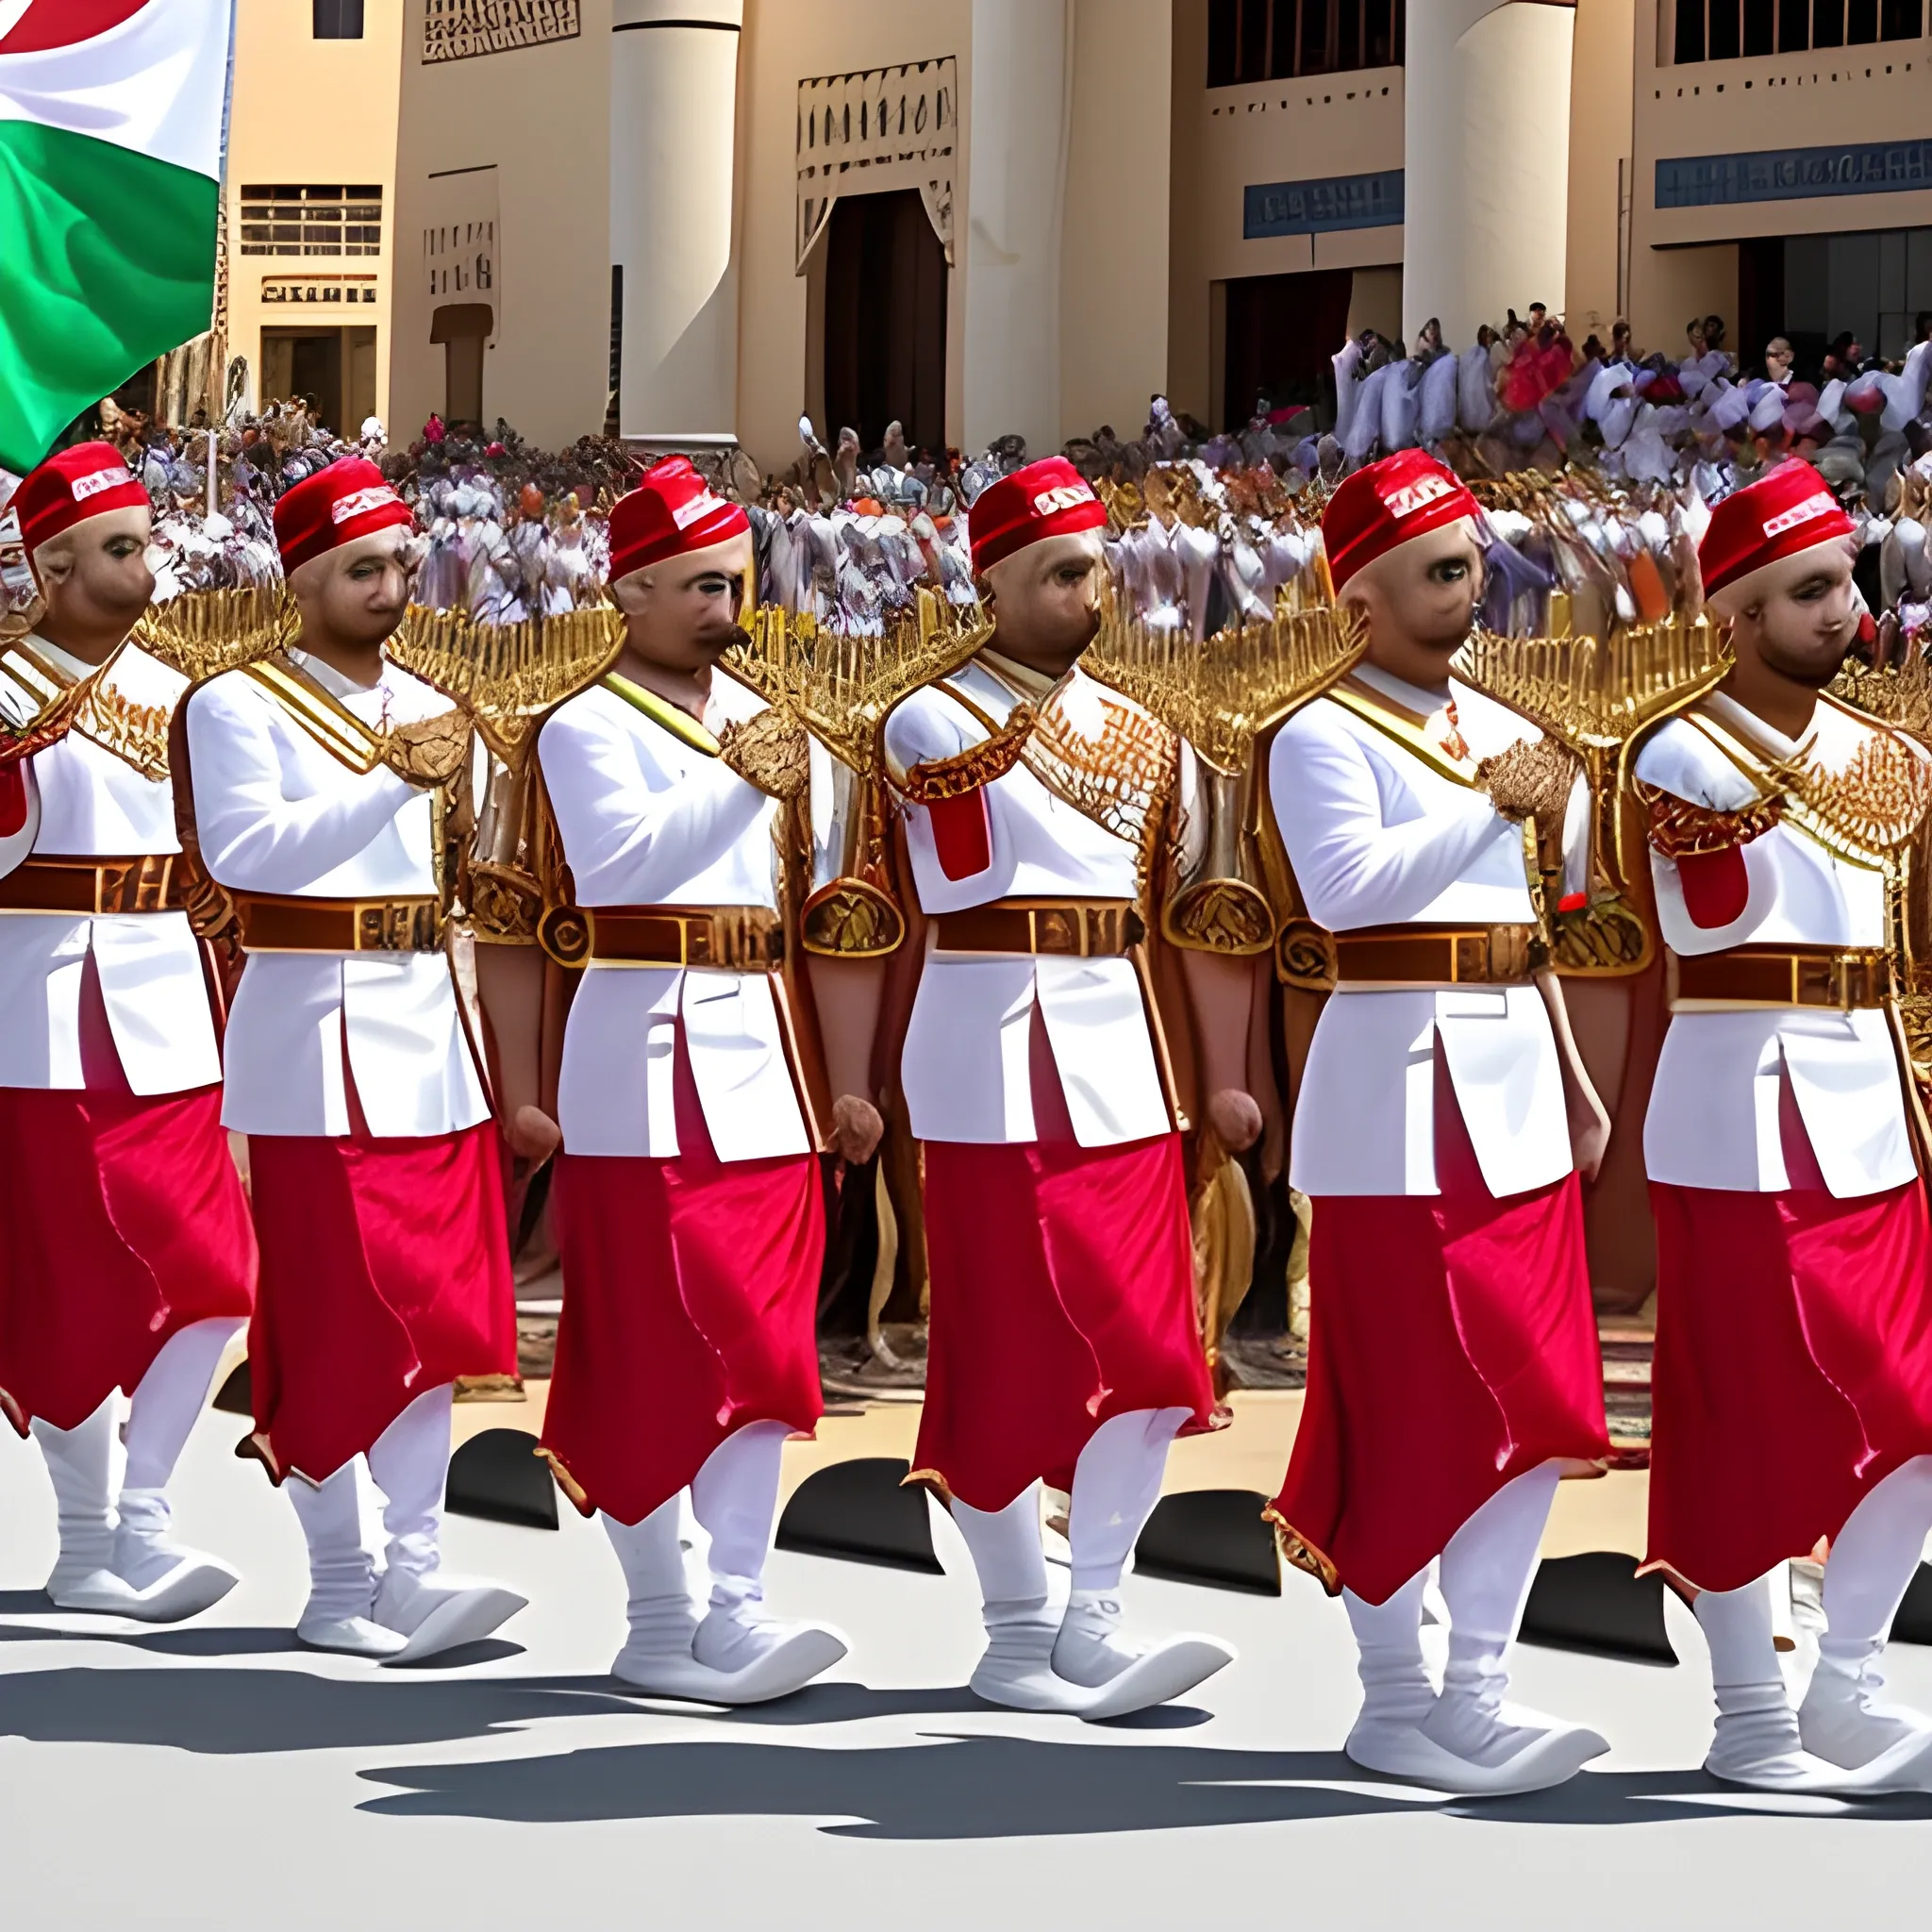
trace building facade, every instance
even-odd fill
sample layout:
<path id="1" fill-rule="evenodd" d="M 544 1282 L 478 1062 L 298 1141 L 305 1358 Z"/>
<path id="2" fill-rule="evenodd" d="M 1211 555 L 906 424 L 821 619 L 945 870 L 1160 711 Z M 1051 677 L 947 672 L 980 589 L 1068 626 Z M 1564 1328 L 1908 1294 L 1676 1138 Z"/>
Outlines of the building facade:
<path id="1" fill-rule="evenodd" d="M 1451 343 L 1541 301 L 1582 337 L 1627 315 L 1641 348 L 1678 349 L 1689 316 L 1720 313 L 1747 361 L 1780 330 L 1806 351 L 1848 329 L 1879 353 L 1900 354 L 1932 299 L 1932 146 L 1925 0 L 240 0 L 230 162 L 229 350 L 247 358 L 256 398 L 303 391 L 348 428 L 370 408 L 409 435 L 431 410 L 557 443 L 608 427 L 653 448 L 740 442 L 767 469 L 792 459 L 803 412 L 828 441 L 848 424 L 870 448 L 896 420 L 912 444 L 974 446 L 1018 433 L 1037 451 L 1106 424 L 1135 434 L 1154 391 L 1215 427 L 1244 421 L 1256 399 L 1314 398 L 1343 333 L 1370 325 L 1407 341 L 1433 316 Z"/>

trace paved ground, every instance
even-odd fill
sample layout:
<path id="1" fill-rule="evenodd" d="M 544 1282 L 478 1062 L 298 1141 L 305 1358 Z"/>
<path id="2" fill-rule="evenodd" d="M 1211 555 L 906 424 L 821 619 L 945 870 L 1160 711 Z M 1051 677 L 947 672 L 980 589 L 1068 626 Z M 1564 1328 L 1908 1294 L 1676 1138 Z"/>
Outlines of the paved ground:
<path id="1" fill-rule="evenodd" d="M 1590 1928 L 1881 1925 L 1921 1909 L 1932 1847 L 1932 1797 L 1865 1807 L 1742 1798 L 1701 1778 L 1708 1683 L 1694 1623 L 1672 1610 L 1681 1667 L 1648 1668 L 1525 1651 L 1517 1676 L 1524 1699 L 1595 1721 L 1619 1745 L 1599 1770 L 1543 1798 L 1457 1806 L 1358 1774 L 1338 1754 L 1355 1697 L 1341 1612 L 1301 1577 L 1277 1601 L 1134 1580 L 1129 1602 L 1147 1629 L 1211 1628 L 1240 1644 L 1241 1660 L 1188 1707 L 1105 1729 L 991 1711 L 958 1690 L 977 1647 L 966 1582 L 777 1555 L 770 1582 L 779 1607 L 837 1620 L 854 1640 L 839 1679 L 784 1705 L 727 1715 L 641 1703 L 602 1674 L 621 1637 L 619 1577 L 599 1532 L 568 1515 L 559 1535 L 453 1520 L 451 1562 L 516 1584 L 533 1605 L 467 1668 L 391 1672 L 291 1651 L 286 1634 L 303 1592 L 300 1538 L 287 1505 L 231 1453 L 236 1419 L 208 1415 L 191 1445 L 180 1484 L 183 1534 L 245 1566 L 248 1580 L 208 1620 L 165 1633 L 52 1613 L 37 1588 L 53 1556 L 52 1508 L 33 1449 L 0 1442 L 0 1906 L 8 1927 L 414 1928 L 456 1921 L 549 1927 L 786 1928 L 1269 1925 Z M 1932 1652 L 1903 1650 L 1894 1682 L 1932 1707 Z"/>

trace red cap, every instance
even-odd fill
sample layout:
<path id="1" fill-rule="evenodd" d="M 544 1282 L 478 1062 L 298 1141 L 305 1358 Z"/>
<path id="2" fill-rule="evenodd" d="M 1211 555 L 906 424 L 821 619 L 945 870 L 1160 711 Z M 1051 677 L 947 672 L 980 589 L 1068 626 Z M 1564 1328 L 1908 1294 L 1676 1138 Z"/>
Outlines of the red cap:
<path id="1" fill-rule="evenodd" d="M 1424 451 L 1409 448 L 1353 472 L 1335 490 L 1323 513 L 1322 533 L 1332 583 L 1338 591 L 1361 569 L 1408 541 L 1480 513 L 1477 501 L 1453 471 Z"/>
<path id="2" fill-rule="evenodd" d="M 1699 566 L 1707 596 L 1768 564 L 1817 545 L 1855 534 L 1857 525 L 1836 501 L 1824 478 L 1807 463 L 1794 458 L 1716 504 L 1699 548 Z"/>
<path id="3" fill-rule="evenodd" d="M 292 575 L 300 566 L 358 538 L 391 525 L 413 525 L 413 514 L 374 463 L 362 458 L 344 458 L 295 485 L 276 501 L 273 522 L 285 575 Z"/>
<path id="4" fill-rule="evenodd" d="M 85 520 L 124 508 L 151 508 L 146 490 L 111 445 L 98 441 L 75 445 L 50 456 L 23 480 L 9 503 L 18 515 L 24 546 L 29 557 L 43 543 Z"/>
<path id="5" fill-rule="evenodd" d="M 743 507 L 716 495 L 687 458 L 679 456 L 663 458 L 645 473 L 638 487 L 618 499 L 609 515 L 610 563 L 609 580 L 612 584 L 638 571 L 676 557 L 715 546 L 748 531 L 751 525 Z"/>
<path id="6" fill-rule="evenodd" d="M 1036 541 L 1100 526 L 1107 522 L 1107 509 L 1073 464 L 1063 457 L 1051 457 L 1027 465 L 988 485 L 969 508 L 968 526 L 974 571 L 980 573 Z"/>

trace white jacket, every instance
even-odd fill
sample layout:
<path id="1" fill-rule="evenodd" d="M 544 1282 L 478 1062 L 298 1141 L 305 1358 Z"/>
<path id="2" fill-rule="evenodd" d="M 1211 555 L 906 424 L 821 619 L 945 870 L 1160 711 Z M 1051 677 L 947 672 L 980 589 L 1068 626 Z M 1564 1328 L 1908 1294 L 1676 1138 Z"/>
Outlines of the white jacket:
<path id="1" fill-rule="evenodd" d="M 1557 1181 L 1573 1168 L 1559 1058 L 1542 996 L 1533 985 L 1367 989 L 1343 981 L 1324 1006 L 1294 1108 L 1291 1183 L 1307 1195 L 1426 1195 L 1438 1192 L 1434 1150 L 1435 1060 L 1440 1050 L 1489 1191 L 1502 1198 Z M 1308 917 L 1334 933 L 1391 924 L 1527 924 L 1534 917 L 1522 827 L 1497 815 L 1484 792 L 1452 778 L 1330 696 L 1299 710 L 1276 734 L 1269 759 L 1270 798 Z M 1541 735 L 1523 718 L 1466 685 L 1450 684 L 1471 779 L 1480 758 Z M 1426 718 L 1441 709 L 1441 698 L 1363 666 L 1353 676 L 1367 697 Z M 1579 864 L 1588 807 L 1579 782 L 1565 826 L 1573 870 Z"/>
<path id="2" fill-rule="evenodd" d="M 1787 1083 L 1825 1184 L 1834 1197 L 1850 1198 L 1888 1190 L 1915 1178 L 1898 1058 L 1886 1013 L 1876 1010 L 1711 1008 L 1682 1005 L 1672 1014 L 1645 1122 L 1645 1160 L 1651 1179 L 1690 1187 L 1774 1193 L 1789 1186 L 1779 1124 L 1780 1083 Z M 1699 927 L 1687 912 L 1677 864 L 1653 850 L 1652 864 L 1662 937 L 1678 955 L 1706 954 L 1735 946 L 1807 943 L 1876 948 L 1886 941 L 1884 874 L 1833 854 L 1787 818 L 1740 848 L 1749 891 L 1744 911 L 1728 926 Z M 1638 781 L 1718 811 L 1738 811 L 1760 800 L 1761 791 L 1689 716 L 1668 720 L 1640 748 L 1633 768 Z M 1802 752 L 1835 769 L 1848 763 L 1876 727 L 1824 699 Z M 1695 709 L 1776 763 L 1800 755 L 1801 748 L 1724 695 L 1713 692 Z"/>
<path id="3" fill-rule="evenodd" d="M 0 910 L 0 1087 L 74 1090 L 84 1088 L 79 1040 L 79 1000 L 85 962 L 92 952 L 118 1058 L 134 1094 L 158 1095 L 201 1089 L 221 1079 L 221 1064 L 199 941 L 180 910 L 93 917 Z M 20 836 L 0 844 L 0 874 L 35 855 L 121 858 L 178 852 L 170 783 L 152 780 L 118 755 L 74 731 L 27 760 L 28 820 Z M 132 699 L 170 712 L 188 686 L 184 677 L 129 643 L 114 660 L 113 683 Z M 38 695 L 0 660 L 0 701 L 25 715 L 39 708 Z M 92 675 L 92 667 L 38 636 L 29 641 L 36 654 L 74 681 Z"/>
<path id="4" fill-rule="evenodd" d="M 251 954 L 233 1004 L 226 1037 L 225 1124 L 245 1134 L 342 1137 L 350 1132 L 345 1064 L 371 1131 L 377 1138 L 441 1136 L 478 1124 L 490 1115 L 444 953 L 368 952 L 357 954 Z M 425 895 L 435 891 L 431 798 L 383 766 L 359 775 L 325 750 L 254 678 L 232 671 L 202 686 L 189 698 L 188 729 L 198 841 L 208 874 L 231 891 L 334 899 Z M 371 724 L 409 723 L 449 709 L 447 698 L 387 660 L 377 686 L 361 690 L 317 659 L 296 651 L 294 659 L 354 715 Z"/>
<path id="5" fill-rule="evenodd" d="M 1041 1017 L 1077 1142 L 1090 1148 L 1123 1144 L 1167 1133 L 1173 1126 L 1139 975 L 1131 958 L 942 953 L 931 929 L 903 1054 L 901 1078 L 914 1134 L 924 1141 L 1021 1144 L 1036 1139 L 1029 1070 L 1029 1036 L 1036 1007 Z M 914 803 L 905 806 L 913 891 L 929 917 L 1016 898 L 1134 900 L 1138 892 L 1136 848 L 1053 793 L 1022 764 L 985 787 L 991 865 L 967 878 L 948 879 L 940 865 L 927 809 Z M 969 711 L 934 686 L 911 693 L 890 714 L 884 734 L 887 760 L 902 775 L 915 764 L 956 757 L 987 737 Z M 1017 692 L 976 659 L 948 679 L 996 723 L 1018 702 Z M 1060 702 L 1070 726 L 1101 729 L 1101 689 L 1076 668 Z"/>
<path id="6" fill-rule="evenodd" d="M 574 1155 L 674 1157 L 680 1153 L 672 1095 L 679 1030 L 713 1149 L 724 1162 L 808 1153 L 810 1148 L 769 974 L 592 961 L 586 969 L 567 1022 L 558 1101 L 564 1147 Z M 738 775 L 724 760 L 690 745 L 609 688 L 598 684 L 567 701 L 544 723 L 538 744 L 542 775 L 580 906 L 702 905 L 776 908 L 776 801 Z M 767 708 L 763 700 L 722 673 L 715 677 L 703 722 L 713 733 Z"/>

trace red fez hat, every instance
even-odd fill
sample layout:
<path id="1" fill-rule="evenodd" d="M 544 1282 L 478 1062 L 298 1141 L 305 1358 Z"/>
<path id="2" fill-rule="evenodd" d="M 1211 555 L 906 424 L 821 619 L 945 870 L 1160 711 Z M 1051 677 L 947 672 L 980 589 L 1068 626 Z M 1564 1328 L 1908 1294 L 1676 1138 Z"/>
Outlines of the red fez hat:
<path id="1" fill-rule="evenodd" d="M 1406 541 L 1480 513 L 1478 503 L 1464 484 L 1445 464 L 1420 449 L 1402 451 L 1351 473 L 1335 490 L 1321 518 L 1323 540 L 1332 581 L 1338 591 L 1360 570 Z"/>
<path id="2" fill-rule="evenodd" d="M 1107 509 L 1073 464 L 1063 457 L 1050 457 L 1025 466 L 988 485 L 970 507 L 968 526 L 974 570 L 978 574 L 1036 541 L 1097 527 L 1107 523 Z"/>
<path id="3" fill-rule="evenodd" d="M 1839 505 L 1821 475 L 1807 462 L 1793 459 L 1716 504 L 1699 548 L 1699 565 L 1707 596 L 1762 567 L 1813 546 L 1855 534 L 1855 522 Z"/>
<path id="4" fill-rule="evenodd" d="M 285 574 L 291 575 L 300 566 L 355 540 L 391 525 L 413 525 L 413 514 L 374 463 L 362 458 L 344 458 L 298 483 L 279 498 L 274 508 L 274 525 Z"/>
<path id="5" fill-rule="evenodd" d="M 751 524 L 742 507 L 714 493 L 688 458 L 679 456 L 664 458 L 645 473 L 638 487 L 618 499 L 609 516 L 610 582 L 674 558 L 712 547 L 748 531 Z"/>
<path id="6" fill-rule="evenodd" d="M 112 446 L 103 441 L 89 441 L 55 453 L 26 475 L 10 500 L 20 524 L 24 546 L 30 558 L 42 544 L 85 520 L 123 508 L 151 508 L 146 490 Z"/>

